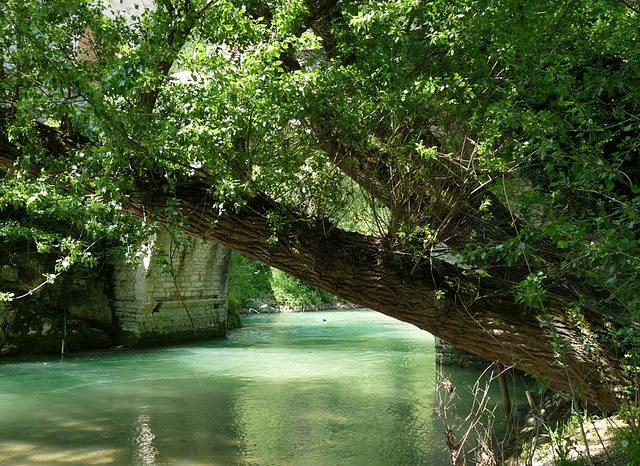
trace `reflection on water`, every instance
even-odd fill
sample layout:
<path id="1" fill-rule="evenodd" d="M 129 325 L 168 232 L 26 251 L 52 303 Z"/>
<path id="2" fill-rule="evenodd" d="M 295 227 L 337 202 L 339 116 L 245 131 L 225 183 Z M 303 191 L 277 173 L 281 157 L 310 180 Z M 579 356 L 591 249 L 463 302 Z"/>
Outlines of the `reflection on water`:
<path id="1" fill-rule="evenodd" d="M 245 319 L 245 328 L 232 332 L 228 340 L 196 345 L 153 350 L 96 354 L 42 362 L 6 362 L 0 366 L 0 464 L 87 465 L 316 465 L 444 465 L 442 422 L 434 414 L 435 359 L 432 337 L 414 327 L 370 311 L 335 311 L 318 313 L 255 316 Z M 468 371 L 456 379 L 466 376 L 472 383 L 477 374 Z"/>
<path id="2" fill-rule="evenodd" d="M 141 413 L 138 418 L 138 427 L 135 442 L 137 446 L 138 460 L 136 463 L 144 465 L 155 465 L 157 452 L 153 444 L 155 436 L 152 431 L 150 425 L 150 415 L 146 413 L 151 408 L 148 406 L 141 406 L 140 409 Z"/>

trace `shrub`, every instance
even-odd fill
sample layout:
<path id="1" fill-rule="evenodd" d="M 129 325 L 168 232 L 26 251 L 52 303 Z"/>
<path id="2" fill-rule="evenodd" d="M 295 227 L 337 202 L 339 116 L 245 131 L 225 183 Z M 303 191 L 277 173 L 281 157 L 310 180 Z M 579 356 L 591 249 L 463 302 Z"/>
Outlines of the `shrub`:
<path id="1" fill-rule="evenodd" d="M 313 307 L 321 307 L 337 301 L 336 297 L 329 293 L 314 287 L 308 285 L 296 279 L 277 269 L 273 269 L 271 284 L 276 301 L 280 304 L 296 309 L 303 309 Z"/>
<path id="2" fill-rule="evenodd" d="M 253 299 L 273 295 L 271 284 L 272 269 L 268 266 L 239 254 L 234 252 L 228 278 L 228 296 L 230 313 L 236 311 Z"/>

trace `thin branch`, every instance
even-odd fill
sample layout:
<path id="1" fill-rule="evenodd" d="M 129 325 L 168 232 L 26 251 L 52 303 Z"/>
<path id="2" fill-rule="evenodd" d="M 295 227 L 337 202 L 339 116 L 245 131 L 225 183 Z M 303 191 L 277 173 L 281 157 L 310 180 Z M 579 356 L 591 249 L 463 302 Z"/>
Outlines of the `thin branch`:
<path id="1" fill-rule="evenodd" d="M 175 8 L 171 2 L 170 0 L 160 0 L 161 4 L 163 4 L 167 9 L 167 10 L 172 18 L 174 17 L 175 9 Z"/>
<path id="2" fill-rule="evenodd" d="M 198 19 L 200 19 L 206 10 L 210 8 L 213 5 L 214 1 L 215 0 L 209 0 L 197 11 L 197 15 Z"/>
<path id="3" fill-rule="evenodd" d="M 15 297 L 11 297 L 11 300 L 15 300 L 22 299 L 31 295 L 38 290 L 48 284 L 50 284 L 62 273 L 60 272 L 57 273 L 49 277 L 43 282 L 34 288 L 31 289 L 22 295 Z"/>
<path id="4" fill-rule="evenodd" d="M 622 4 L 623 4 L 630 9 L 636 13 L 640 14 L 640 7 L 632 5 L 626 0 L 620 0 Z"/>

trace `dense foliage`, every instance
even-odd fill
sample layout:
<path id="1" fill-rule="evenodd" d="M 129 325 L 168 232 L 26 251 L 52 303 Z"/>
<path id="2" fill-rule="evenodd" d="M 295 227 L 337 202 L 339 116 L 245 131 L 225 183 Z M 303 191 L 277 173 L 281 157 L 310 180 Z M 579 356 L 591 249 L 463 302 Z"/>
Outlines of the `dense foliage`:
<path id="1" fill-rule="evenodd" d="M 5 179 L 0 206 L 46 217 L 54 209 L 83 233 L 50 242 L 66 254 L 72 243 L 84 246 L 109 231 L 119 232 L 127 209 L 148 221 L 157 220 L 213 238 L 351 300 L 359 291 L 379 308 L 487 355 L 565 379 L 574 388 L 578 360 L 621 371 L 620 382 L 634 390 L 640 353 L 639 157 L 640 133 L 640 23 L 637 3 L 611 0 L 558 2 L 398 0 L 353 2 L 296 0 L 286 2 L 163 0 L 138 19 L 104 14 L 89 1 L 59 0 L 55 2 L 9 0 L 0 5 L 2 165 Z M 474 348 L 471 328 L 480 333 L 504 320 L 503 340 Z M 359 271 L 382 270 L 365 293 L 354 282 Z M 548 348 L 533 355 L 517 348 L 524 333 Z M 0 231 L 9 237 L 24 227 L 13 217 Z M 532 367 L 534 359 L 556 359 L 555 366 Z M 513 306 L 499 310 L 498 288 Z M 222 220 L 247 219 L 240 227 Z M 383 280 L 398 276 L 391 290 Z M 309 238 L 316 231 L 327 244 Z M 442 260 L 459 265 L 454 273 Z M 588 399 L 598 402 L 597 387 Z M 453 316 L 458 326 L 444 325 Z M 405 284 L 414 294 L 399 291 Z"/>
<path id="2" fill-rule="evenodd" d="M 233 312 L 242 309 L 252 309 L 260 312 L 260 306 L 267 306 L 274 305 L 298 311 L 309 309 L 325 308 L 336 305 L 340 302 L 336 297 L 325 291 L 308 285 L 293 277 L 281 271 L 236 253 L 234 253 L 228 279 L 228 293 L 229 307 Z"/>
<path id="3" fill-rule="evenodd" d="M 245 257 L 234 252 L 229 274 L 228 281 L 228 302 L 230 310 L 237 311 L 243 307 L 249 306 L 257 299 L 267 298 L 271 297 L 273 293 L 271 285 L 271 268 L 258 262 Z"/>

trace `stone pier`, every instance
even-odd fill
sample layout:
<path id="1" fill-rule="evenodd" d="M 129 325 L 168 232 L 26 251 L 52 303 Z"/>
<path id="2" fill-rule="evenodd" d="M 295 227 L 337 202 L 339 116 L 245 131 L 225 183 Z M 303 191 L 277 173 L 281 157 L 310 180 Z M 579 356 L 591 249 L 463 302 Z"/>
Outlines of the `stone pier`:
<path id="1" fill-rule="evenodd" d="M 468 368 L 472 368 L 485 369 L 493 362 L 491 361 L 461 349 L 439 338 L 434 337 L 436 354 L 436 361 L 444 366 L 450 366 Z"/>
<path id="2" fill-rule="evenodd" d="M 141 267 L 133 269 L 121 265 L 115 268 L 112 285 L 114 292 L 113 308 L 118 330 L 116 342 L 126 345 L 144 345 L 176 342 L 195 339 L 225 337 L 226 333 L 228 304 L 227 297 L 227 279 L 231 256 L 231 251 L 215 243 L 192 239 L 186 247 L 172 245 L 168 233 L 157 236 Z"/>

